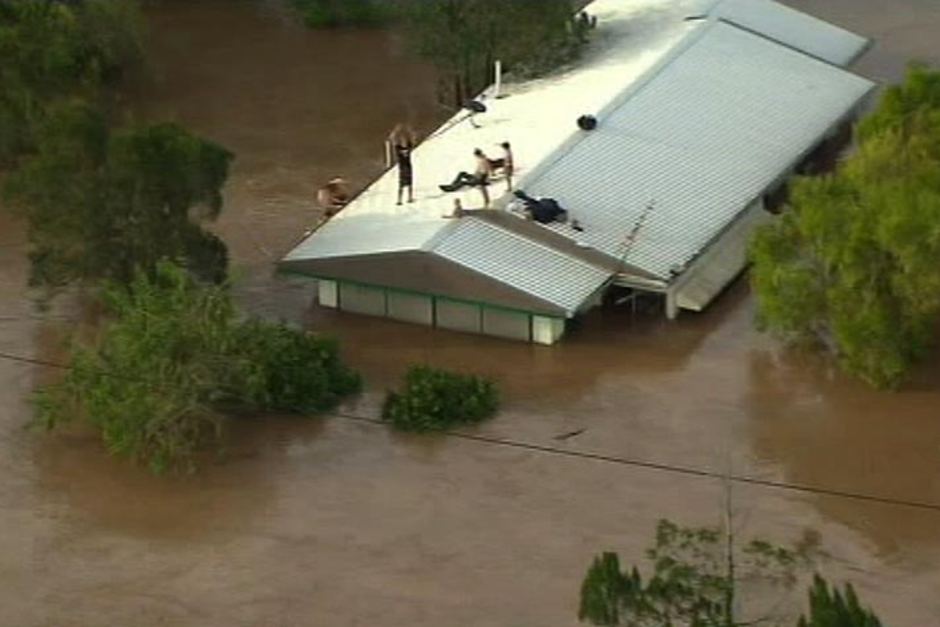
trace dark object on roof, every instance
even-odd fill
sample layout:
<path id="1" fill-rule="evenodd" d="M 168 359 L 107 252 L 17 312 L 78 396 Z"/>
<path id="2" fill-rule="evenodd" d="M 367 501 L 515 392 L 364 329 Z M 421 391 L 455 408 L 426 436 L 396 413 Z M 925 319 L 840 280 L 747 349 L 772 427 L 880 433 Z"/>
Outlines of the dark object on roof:
<path id="1" fill-rule="evenodd" d="M 536 199 L 529 196 L 522 190 L 516 190 L 513 194 L 523 202 L 533 221 L 543 224 L 547 224 L 555 222 L 567 222 L 568 214 L 566 210 L 561 207 L 555 199 L 549 198 L 544 198 Z"/>
<path id="2" fill-rule="evenodd" d="M 464 108 L 470 111 L 475 114 L 481 113 L 485 113 L 487 111 L 487 107 L 481 102 L 477 100 L 471 100 L 464 103 Z"/>
<path id="3" fill-rule="evenodd" d="M 594 130 L 597 126 L 597 119 L 592 115 L 583 115 L 578 118 L 577 123 L 578 127 L 583 130 L 588 131 Z"/>

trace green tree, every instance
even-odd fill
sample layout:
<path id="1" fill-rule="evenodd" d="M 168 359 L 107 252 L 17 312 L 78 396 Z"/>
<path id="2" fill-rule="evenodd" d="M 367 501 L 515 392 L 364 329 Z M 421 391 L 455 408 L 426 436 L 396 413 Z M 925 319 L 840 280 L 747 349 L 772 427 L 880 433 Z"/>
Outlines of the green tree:
<path id="1" fill-rule="evenodd" d="M 417 51 L 437 65 L 446 80 L 450 82 L 449 95 L 458 106 L 491 83 L 493 63 L 501 59 L 506 69 L 523 76 L 543 73 L 575 58 L 586 40 L 590 24 L 577 18 L 571 0 L 424 0 L 405 4 L 406 28 Z"/>
<path id="2" fill-rule="evenodd" d="M 455 426 L 480 422 L 492 416 L 498 408 L 499 400 L 497 388 L 492 381 L 478 376 L 457 374 L 427 366 L 411 366 L 406 375 L 403 388 L 400 392 L 389 392 L 383 405 L 382 418 L 390 422 L 397 429 L 416 432 L 439 431 Z"/>
<path id="3" fill-rule="evenodd" d="M 33 285 L 55 287 L 74 282 L 93 282 L 103 278 L 128 283 L 138 268 L 151 274 L 160 260 L 168 257 L 186 265 L 196 276 L 219 283 L 226 277 L 227 253 L 220 239 L 203 229 L 200 223 L 217 218 L 222 206 L 221 189 L 226 180 L 232 155 L 222 147 L 195 136 L 175 124 L 158 124 L 111 131 L 103 114 L 95 107 L 78 100 L 51 108 L 37 133 L 37 151 L 12 172 L 5 186 L 5 197 L 17 206 L 26 217 L 30 234 Z"/>
<path id="4" fill-rule="evenodd" d="M 937 96 L 938 75 L 914 68 L 905 84 L 888 93 L 880 108 L 862 126 L 862 140 L 858 149 L 834 174 L 795 180 L 789 211 L 776 223 L 759 230 L 751 244 L 752 280 L 758 300 L 759 324 L 789 341 L 822 347 L 836 355 L 844 368 L 878 387 L 898 386 L 912 366 L 925 355 L 934 342 L 940 310 L 940 100 Z"/>
<path id="5" fill-rule="evenodd" d="M 809 593 L 809 617 L 801 617 L 798 627 L 882 627 L 882 624 L 872 611 L 862 607 L 851 584 L 846 585 L 844 594 L 835 588 L 831 590 L 827 582 L 817 574 Z"/>
<path id="6" fill-rule="evenodd" d="M 185 271 L 167 262 L 160 262 L 153 277 L 139 273 L 129 286 L 110 283 L 103 292 L 108 315 L 96 342 L 74 346 L 71 367 L 62 381 L 40 391 L 37 396 L 37 422 L 48 429 L 73 420 L 87 421 L 99 429 L 109 452 L 143 462 L 157 473 L 173 469 L 193 470 L 197 453 L 221 442 L 226 415 L 271 411 L 299 413 L 328 410 L 361 387 L 359 377 L 340 362 L 336 343 L 282 325 L 253 320 L 239 321 L 225 286 L 201 286 Z"/>
<path id="7" fill-rule="evenodd" d="M 91 0 L 66 4 L 41 0 L 0 0 L 0 167 L 11 165 L 17 156 L 30 151 L 34 145 L 34 132 L 45 116 L 48 107 L 65 99 L 80 97 L 99 103 L 108 87 L 115 86 L 134 68 L 140 66 L 143 56 L 140 41 L 141 22 L 137 3 L 131 0 Z"/>
<path id="8" fill-rule="evenodd" d="M 595 558 L 582 583 L 579 612 L 579 620 L 606 627 L 734 627 L 753 623 L 761 619 L 739 617 L 738 600 L 745 586 L 768 585 L 790 589 L 795 584 L 797 568 L 809 563 L 814 547 L 814 539 L 808 538 L 791 548 L 780 547 L 754 539 L 737 552 L 732 537 L 716 528 L 686 528 L 662 519 L 657 526 L 655 545 L 646 552 L 653 568 L 651 576 L 645 580 L 636 567 L 624 573 L 616 553 L 604 553 Z"/>

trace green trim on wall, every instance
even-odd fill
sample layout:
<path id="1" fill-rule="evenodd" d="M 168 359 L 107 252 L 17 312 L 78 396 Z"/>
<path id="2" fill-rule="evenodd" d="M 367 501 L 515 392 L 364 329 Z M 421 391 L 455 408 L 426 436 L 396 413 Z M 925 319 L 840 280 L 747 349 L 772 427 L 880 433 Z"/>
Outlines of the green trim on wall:
<path id="1" fill-rule="evenodd" d="M 386 286 L 353 280 L 338 278 L 292 270 L 281 270 L 280 274 L 291 275 L 320 280 L 332 281 L 338 284 L 345 284 L 401 294 L 417 296 L 473 306 L 482 307 L 530 316 L 535 316 L 564 321 L 567 317 L 555 314 L 549 314 L 473 300 L 453 297 L 421 291 Z M 436 327 L 436 304 L 433 318 Z M 340 299 L 338 295 L 338 309 L 342 309 Z"/>

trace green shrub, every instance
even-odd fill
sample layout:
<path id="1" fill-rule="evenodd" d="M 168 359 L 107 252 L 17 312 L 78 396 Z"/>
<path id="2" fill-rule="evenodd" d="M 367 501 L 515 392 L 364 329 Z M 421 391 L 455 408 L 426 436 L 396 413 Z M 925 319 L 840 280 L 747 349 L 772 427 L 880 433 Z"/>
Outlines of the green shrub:
<path id="1" fill-rule="evenodd" d="M 406 375 L 404 389 L 400 392 L 389 392 L 383 407 L 382 416 L 400 430 L 418 432 L 444 430 L 452 426 L 479 422 L 493 415 L 498 407 L 499 401 L 497 389 L 494 383 L 482 377 L 456 374 L 426 366 L 413 366 Z"/>
<path id="2" fill-rule="evenodd" d="M 282 325 L 254 320 L 239 322 L 226 287 L 199 285 L 186 271 L 165 261 L 158 265 L 154 278 L 140 272 L 129 287 L 112 283 L 103 292 L 109 316 L 96 343 L 75 347 L 70 370 L 62 381 L 38 392 L 36 422 L 48 428 L 79 418 L 99 428 L 109 452 L 147 464 L 154 473 L 195 469 L 195 453 L 220 443 L 226 414 L 271 411 L 304 414 L 331 409 L 345 396 L 359 390 L 359 377 L 340 362 L 336 343 Z"/>
<path id="3" fill-rule="evenodd" d="M 361 377 L 340 361 L 338 344 L 335 340 L 322 338 L 310 333 L 302 332 L 282 324 L 272 324 L 255 319 L 242 324 L 237 331 L 239 350 L 244 355 L 236 381 L 241 386 L 240 401 L 245 408 L 283 412 L 306 413 L 322 412 L 333 408 L 346 396 L 361 390 Z"/>

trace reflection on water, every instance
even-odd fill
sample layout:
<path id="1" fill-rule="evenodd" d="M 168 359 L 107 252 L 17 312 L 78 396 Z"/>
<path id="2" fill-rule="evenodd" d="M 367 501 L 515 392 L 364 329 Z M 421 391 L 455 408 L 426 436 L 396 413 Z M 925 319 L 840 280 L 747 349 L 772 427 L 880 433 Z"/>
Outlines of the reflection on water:
<path id="1" fill-rule="evenodd" d="M 378 426 L 335 420 L 269 417 L 234 425 L 226 452 L 197 476 L 159 479 L 107 456 L 98 441 L 81 426 L 47 438 L 25 430 L 28 391 L 56 373 L 0 360 L 0 625 L 164 624 L 187 625 L 455 625 L 564 624 L 573 617 L 579 575 L 595 550 L 612 546 L 637 559 L 660 515 L 693 523 L 717 520 L 722 490 L 713 482 L 461 441 L 397 436 Z M 296 26 L 272 2 L 170 1 L 150 4 L 153 83 L 140 88 L 138 114 L 177 120 L 227 145 L 238 155 L 218 229 L 232 249 L 239 301 L 253 312 L 298 321 L 341 337 L 347 358 L 365 374 L 370 389 L 346 409 L 375 416 L 382 395 L 414 361 L 482 372 L 501 380 L 506 410 L 480 433 L 580 451 L 752 475 L 841 490 L 940 503 L 940 366 L 926 365 L 910 388 L 895 394 L 877 393 L 841 376 L 817 356 L 786 353 L 752 329 L 753 302 L 742 281 L 704 315 L 685 315 L 675 323 L 622 311 L 597 311 L 558 347 L 546 348 L 439 331 L 312 308 L 309 283 L 273 277 L 272 264 L 317 217 L 313 196 L 319 182 L 340 173 L 362 186 L 382 168 L 381 140 L 394 123 L 403 119 L 426 131 L 447 114 L 434 106 L 434 72 L 408 58 L 399 40 L 382 32 L 310 32 Z M 815 526 L 835 558 L 831 573 L 854 579 L 891 625 L 923 627 L 940 615 L 935 592 L 940 583 L 940 514 L 742 487 L 735 492 L 747 529 L 783 540 Z M 883 39 L 860 67 L 875 78 L 896 78 L 908 56 L 937 57 L 940 10 L 932 0 L 826 0 L 793 4 Z M 57 360 L 67 321 L 42 322 L 25 291 L 25 237 L 21 227 L 0 212 L 0 350 Z M 65 298 L 52 317 L 73 318 L 79 310 Z"/>

